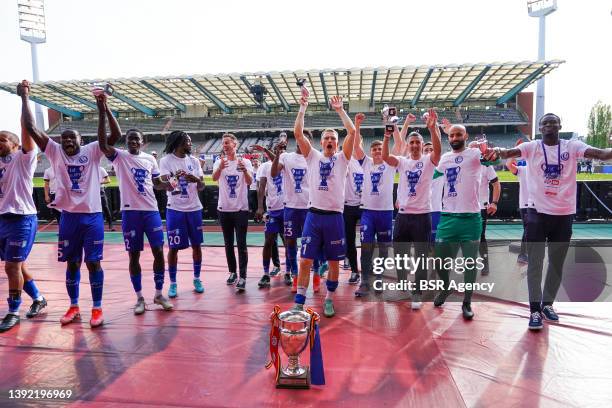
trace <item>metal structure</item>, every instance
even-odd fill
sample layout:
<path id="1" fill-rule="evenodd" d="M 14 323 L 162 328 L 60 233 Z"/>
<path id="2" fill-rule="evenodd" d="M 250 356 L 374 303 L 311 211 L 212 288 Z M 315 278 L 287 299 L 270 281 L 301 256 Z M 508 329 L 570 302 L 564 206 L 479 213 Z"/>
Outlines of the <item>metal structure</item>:
<path id="1" fill-rule="evenodd" d="M 44 0 L 18 0 L 18 12 L 20 35 L 21 40 L 30 43 L 31 50 L 33 81 L 35 84 L 39 82 L 38 57 L 37 50 L 37 45 L 46 42 L 45 11 L 44 13 Z M 44 117 L 42 109 L 41 102 L 35 103 L 35 115 L 37 128 L 45 129 L 44 121 Z"/>
<path id="2" fill-rule="evenodd" d="M 200 74 L 180 76 L 147 78 L 52 81 L 34 84 L 32 88 L 32 96 L 42 103 L 69 116 L 80 119 L 85 114 L 96 112 L 94 98 L 91 92 L 92 83 L 111 83 L 117 93 L 109 99 L 109 107 L 121 116 L 153 117 L 180 116 L 191 107 L 205 107 L 211 115 L 238 113 L 261 113 L 261 108 L 255 100 L 250 85 L 258 81 L 269 91 L 266 97 L 266 110 L 280 112 L 298 111 L 300 90 L 296 83 L 297 78 L 306 78 L 311 92 L 310 105 L 320 110 L 329 110 L 328 98 L 334 95 L 342 95 L 348 103 L 355 102 L 369 106 L 372 112 L 384 103 L 392 103 L 400 107 L 450 107 L 476 103 L 483 107 L 503 104 L 512 100 L 518 92 L 559 66 L 565 61 L 524 61 L 518 62 L 422 66 L 305 70 L 281 72 L 215 74 Z M 16 83 L 0 83 L 0 89 L 14 93 Z"/>
<path id="3" fill-rule="evenodd" d="M 538 58 L 539 61 L 545 61 L 545 46 L 546 16 L 547 16 L 557 10 L 557 0 L 529 0 L 527 2 L 528 12 L 529 16 L 539 18 Z M 536 123 L 544 115 L 545 105 L 545 81 L 544 76 L 537 80 L 536 101 Z"/>

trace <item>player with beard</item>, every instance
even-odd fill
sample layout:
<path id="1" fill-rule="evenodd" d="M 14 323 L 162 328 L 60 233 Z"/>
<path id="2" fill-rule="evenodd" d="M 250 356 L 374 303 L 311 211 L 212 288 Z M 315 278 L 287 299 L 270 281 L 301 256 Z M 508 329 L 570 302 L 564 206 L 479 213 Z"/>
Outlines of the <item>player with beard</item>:
<path id="1" fill-rule="evenodd" d="M 399 206 L 398 214 L 396 218 L 393 236 L 394 252 L 401 255 L 410 253 L 411 246 L 414 246 L 415 252 L 414 257 L 426 257 L 429 253 L 431 229 L 431 195 L 434 171 L 439 162 L 441 154 L 441 139 L 436 112 L 431 108 L 427 120 L 427 126 L 432 136 L 432 150 L 430 154 L 423 154 L 423 138 L 419 133 L 415 132 L 410 133 L 407 138 L 408 157 L 389 155 L 389 144 L 390 134 L 385 134 L 385 138 L 382 151 L 382 157 L 386 163 L 397 168 L 400 176 L 397 194 Z M 412 294 L 412 309 L 420 309 L 422 304 L 421 297 L 421 282 L 427 279 L 427 269 L 422 263 L 416 271 L 416 287 Z M 398 268 L 398 277 L 400 281 L 407 279 L 407 270 Z"/>
<path id="2" fill-rule="evenodd" d="M 193 285 L 196 293 L 204 293 L 204 287 L 200 278 L 202 259 L 203 228 L 202 223 L 202 205 L 197 193 L 205 188 L 202 170 L 198 158 L 191 155 L 192 149 L 191 137 L 183 131 L 172 131 L 166 140 L 165 155 L 160 161 L 160 176 L 162 181 L 172 185 L 167 191 L 166 227 L 169 246 L 168 255 L 168 266 L 170 281 L 168 296 L 172 298 L 178 296 L 177 287 L 178 252 L 191 246 L 193 263 Z"/>
<path id="3" fill-rule="evenodd" d="M 326 281 L 327 291 L 324 307 L 324 315 L 329 318 L 335 315 L 333 296 L 338 285 L 339 269 L 339 261 L 343 260 L 345 255 L 345 239 L 342 213 L 344 204 L 344 193 L 348 164 L 352 155 L 355 136 L 355 127 L 343 107 L 342 97 L 336 96 L 331 98 L 330 105 L 339 115 L 348 133 L 344 141 L 342 151 L 338 153 L 338 133 L 332 129 L 325 129 L 321 135 L 321 144 L 323 152 L 314 149 L 303 133 L 305 112 L 308 105 L 307 96 L 303 95 L 300 101 L 300 108 L 295 125 L 294 134 L 306 161 L 310 187 L 309 209 L 305 222 L 303 233 L 297 292 L 295 296 L 295 309 L 303 310 L 306 299 L 306 292 L 309 282 L 312 262 L 322 250 L 329 263 L 329 275 Z"/>
<path id="4" fill-rule="evenodd" d="M 528 328 L 536 331 L 543 327 L 542 317 L 551 322 L 558 322 L 559 317 L 552 307 L 562 280 L 563 266 L 571 238 L 573 217 L 576 211 L 576 178 L 577 162 L 582 159 L 596 159 L 604 161 L 612 159 L 612 149 L 597 149 L 577 140 L 563 140 L 558 137 L 562 127 L 560 118 L 556 114 L 547 113 L 539 119 L 539 128 L 543 139 L 524 143 L 512 149 L 495 148 L 495 153 L 502 158 L 524 158 L 529 176 L 527 180 L 528 185 L 529 203 L 534 206 L 527 211 L 527 243 L 528 263 L 527 274 L 530 308 L 530 317 Z M 542 291 L 542 276 L 546 242 L 548 242 L 548 268 Z"/>

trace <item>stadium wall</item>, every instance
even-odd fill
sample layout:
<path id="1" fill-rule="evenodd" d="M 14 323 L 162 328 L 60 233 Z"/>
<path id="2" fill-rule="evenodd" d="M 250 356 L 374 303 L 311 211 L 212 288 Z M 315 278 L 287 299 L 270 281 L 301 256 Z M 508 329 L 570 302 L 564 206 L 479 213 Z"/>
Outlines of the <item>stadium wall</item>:
<path id="1" fill-rule="evenodd" d="M 528 121 L 527 125 L 516 126 L 523 134 L 528 135 L 532 140 L 535 134 L 534 129 L 534 115 L 533 111 L 534 101 L 534 96 L 533 92 L 520 92 L 517 96 L 517 106 L 521 111 L 527 115 Z"/>

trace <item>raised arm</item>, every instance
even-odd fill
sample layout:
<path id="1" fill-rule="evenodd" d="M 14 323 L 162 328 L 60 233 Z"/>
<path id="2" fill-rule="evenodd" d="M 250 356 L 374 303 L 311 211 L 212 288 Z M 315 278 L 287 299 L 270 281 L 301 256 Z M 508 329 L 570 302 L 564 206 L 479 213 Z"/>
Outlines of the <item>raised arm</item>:
<path id="1" fill-rule="evenodd" d="M 21 120 L 21 147 L 23 152 L 26 153 L 31 152 L 36 146 L 34 140 L 30 137 L 29 133 L 26 129 L 23 122 L 23 117 Z"/>
<path id="2" fill-rule="evenodd" d="M 342 151 L 344 154 L 346 159 L 350 160 L 353 153 L 354 146 L 355 142 L 355 127 L 352 121 L 344 109 L 342 97 L 338 96 L 331 97 L 330 103 L 331 107 L 337 112 L 340 117 L 342 121 L 343 125 L 347 131 L 347 136 L 346 136 L 342 145 Z"/>
<path id="3" fill-rule="evenodd" d="M 257 180 L 257 196 L 258 206 L 257 210 L 255 214 L 255 220 L 260 221 L 263 219 L 265 191 L 267 183 L 267 178 L 262 176 Z"/>
<path id="4" fill-rule="evenodd" d="M 612 148 L 602 149 L 590 147 L 589 146 L 584 153 L 584 157 L 588 159 L 596 159 L 604 161 L 612 159 Z"/>
<path id="5" fill-rule="evenodd" d="M 430 156 L 430 160 L 433 164 L 437 166 L 439 162 L 441 155 L 442 148 L 441 147 L 441 135 L 438 123 L 437 122 L 437 114 L 434 109 L 430 109 L 427 122 L 427 126 L 430 132 L 432 140 L 433 150 Z"/>
<path id="6" fill-rule="evenodd" d="M 280 163 L 280 158 L 281 154 L 285 151 L 286 147 L 286 145 L 283 141 L 274 147 L 274 151 L 275 155 L 273 162 L 272 160 L 271 169 L 271 176 L 273 177 L 277 177 L 278 175 L 282 170 L 284 166 Z"/>
<path id="7" fill-rule="evenodd" d="M 96 100 L 98 111 L 99 122 L 98 123 L 98 139 L 99 147 L 103 154 L 108 157 L 112 157 L 115 153 L 115 148 L 109 145 L 108 142 L 106 132 L 106 111 L 107 107 L 106 100 L 106 95 L 103 93 L 97 96 L 96 95 Z"/>
<path id="8" fill-rule="evenodd" d="M 362 113 L 358 113 L 355 117 L 355 138 L 353 150 L 353 155 L 357 160 L 361 160 L 365 157 L 365 153 L 363 149 L 363 141 L 362 137 L 360 133 L 360 128 L 362 123 L 366 116 Z"/>
<path id="9" fill-rule="evenodd" d="M 263 152 L 267 157 L 270 160 L 274 160 L 275 156 L 275 154 L 269 149 L 260 145 L 254 145 L 250 146 L 250 149 L 257 151 Z"/>
<path id="10" fill-rule="evenodd" d="M 406 146 L 406 136 L 410 127 L 410 125 L 416 121 L 416 116 L 409 112 L 402 127 L 401 131 L 398 130 L 396 125 L 393 133 L 395 143 L 391 153 L 397 155 L 402 155 Z"/>
<path id="11" fill-rule="evenodd" d="M 300 108 L 298 112 L 294 126 L 294 134 L 296 141 L 300 148 L 300 150 L 304 157 L 308 157 L 309 153 L 312 148 L 310 141 L 305 137 L 303 133 L 304 127 L 304 117 L 308 104 L 307 98 L 303 96 L 300 100 Z"/>
<path id="12" fill-rule="evenodd" d="M 106 94 L 105 97 L 105 112 L 108 119 L 110 131 L 110 137 L 108 137 L 107 142 L 108 145 L 113 146 L 121 139 L 122 135 L 120 126 L 117 120 L 110 109 L 106 101 Z"/>
<path id="13" fill-rule="evenodd" d="M 391 136 L 390 134 L 385 133 L 383 143 L 382 157 L 385 162 L 390 165 L 394 167 L 396 167 L 399 165 L 399 161 L 397 157 L 389 153 L 389 143 Z"/>
<path id="14" fill-rule="evenodd" d="M 47 144 L 49 140 L 49 136 L 43 131 L 37 128 L 35 124 L 34 118 L 30 109 L 28 101 L 29 101 L 30 85 L 28 81 L 24 80 L 17 86 L 17 94 L 22 98 L 22 115 L 21 119 L 22 127 L 22 134 L 26 132 L 33 140 L 37 144 L 41 151 L 45 151 Z"/>

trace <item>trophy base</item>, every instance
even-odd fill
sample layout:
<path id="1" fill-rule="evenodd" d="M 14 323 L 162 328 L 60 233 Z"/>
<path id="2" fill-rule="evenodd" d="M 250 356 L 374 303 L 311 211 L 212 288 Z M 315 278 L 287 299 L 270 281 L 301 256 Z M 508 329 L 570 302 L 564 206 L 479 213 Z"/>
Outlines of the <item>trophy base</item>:
<path id="1" fill-rule="evenodd" d="M 281 371 L 279 377 L 277 381 L 276 388 L 289 389 L 310 389 L 310 374 L 309 367 L 305 367 L 305 373 L 299 376 L 288 376 Z"/>

